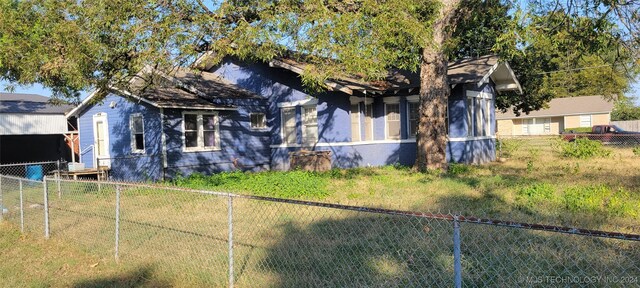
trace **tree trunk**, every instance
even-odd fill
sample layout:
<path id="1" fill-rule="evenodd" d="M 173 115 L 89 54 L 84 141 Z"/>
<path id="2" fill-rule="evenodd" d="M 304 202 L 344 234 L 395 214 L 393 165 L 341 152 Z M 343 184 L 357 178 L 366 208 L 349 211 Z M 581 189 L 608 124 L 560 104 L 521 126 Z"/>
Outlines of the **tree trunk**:
<path id="1" fill-rule="evenodd" d="M 420 96 L 419 119 L 417 141 L 417 155 L 415 166 L 420 172 L 433 169 L 447 169 L 446 153 L 447 137 L 446 120 L 448 98 L 451 92 L 447 75 L 448 67 L 448 61 L 443 49 L 444 43 L 451 36 L 447 29 L 457 6 L 461 0 L 443 0 L 438 19 L 433 25 L 433 41 L 423 48 L 420 78 Z"/>

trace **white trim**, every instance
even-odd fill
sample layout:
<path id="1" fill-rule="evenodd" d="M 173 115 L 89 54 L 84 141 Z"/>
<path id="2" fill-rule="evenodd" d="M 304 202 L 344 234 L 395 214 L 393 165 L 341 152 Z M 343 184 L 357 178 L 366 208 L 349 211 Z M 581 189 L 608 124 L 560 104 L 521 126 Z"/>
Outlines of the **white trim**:
<path id="1" fill-rule="evenodd" d="M 497 63 L 493 65 L 490 69 L 483 77 L 478 83 L 477 81 L 477 87 L 480 87 L 488 81 L 491 76 L 500 65 L 500 64 L 498 61 Z"/>
<path id="2" fill-rule="evenodd" d="M 140 113 L 133 113 L 129 115 L 129 126 L 131 141 L 130 145 L 131 147 L 131 153 L 134 154 L 145 154 L 146 144 L 145 142 L 146 138 L 145 136 L 144 119 L 143 115 Z M 144 149 L 136 149 L 135 146 L 135 141 L 136 141 L 133 129 L 133 118 L 136 117 L 140 117 L 142 122 L 143 148 Z"/>
<path id="3" fill-rule="evenodd" d="M 110 159 L 110 146 L 108 118 L 106 113 L 101 112 L 92 116 L 93 121 L 92 123 L 93 127 L 94 141 L 93 147 L 98 147 L 93 149 L 93 155 L 94 163 L 95 168 L 99 168 L 99 159 Z M 96 125 L 99 121 L 103 122 L 104 143 L 106 155 L 99 155 L 100 153 L 98 142 L 97 131 L 97 125 Z M 105 166 L 110 167 L 110 161 L 105 161 Z"/>
<path id="4" fill-rule="evenodd" d="M 317 105 L 318 101 L 318 99 L 314 98 L 311 98 L 307 99 L 301 100 L 286 102 L 279 102 L 277 105 L 278 108 L 289 107 L 302 106 Z"/>
<path id="5" fill-rule="evenodd" d="M 219 120 L 219 116 L 217 112 L 211 112 L 189 111 L 182 111 L 182 136 L 181 134 L 183 152 L 195 152 L 216 151 L 221 151 L 220 135 Z M 194 147 L 186 148 L 185 121 L 185 114 L 197 115 L 197 141 L 198 146 Z M 204 147 L 204 129 L 203 116 L 206 115 L 214 115 L 215 131 L 214 137 L 216 142 L 214 147 Z"/>
<path id="6" fill-rule="evenodd" d="M 160 107 L 160 118 L 161 136 L 162 154 L 163 164 L 163 168 L 168 168 L 167 152 L 166 137 L 165 133 L 164 132 L 164 109 Z"/>
<path id="7" fill-rule="evenodd" d="M 351 96 L 349 97 L 351 104 L 360 103 L 364 102 L 366 104 L 373 104 L 374 101 L 373 98 L 369 97 L 364 97 Z"/>
<path id="8" fill-rule="evenodd" d="M 492 99 L 492 95 L 483 91 L 467 91 L 466 93 L 466 97 L 471 98 L 479 98 L 488 99 Z"/>
<path id="9" fill-rule="evenodd" d="M 81 109 L 85 106 L 90 102 L 91 98 L 93 98 L 98 91 L 101 91 L 98 89 L 96 90 L 95 90 L 91 93 L 77 106 L 67 113 L 64 115 L 68 118 L 76 115 L 79 111 Z"/>
<path id="10" fill-rule="evenodd" d="M 388 104 L 395 104 L 400 103 L 400 97 L 398 96 L 394 96 L 390 97 L 383 97 L 383 103 Z"/>
<path id="11" fill-rule="evenodd" d="M 415 143 L 417 142 L 415 138 L 411 139 L 391 140 L 376 140 L 370 141 L 348 142 L 328 142 L 330 143 L 320 142 L 313 145 L 293 144 L 288 145 L 286 144 L 278 144 L 270 145 L 270 148 L 291 148 L 314 147 L 324 147 L 347 146 L 372 145 L 381 144 L 396 144 Z M 496 139 L 496 136 L 483 136 L 481 137 L 471 137 L 449 138 L 447 142 L 457 142 L 472 141 L 485 140 Z"/>
<path id="12" fill-rule="evenodd" d="M 496 139 L 496 136 L 475 136 L 471 137 L 463 137 L 449 138 L 448 141 L 451 142 L 457 142 L 472 141 L 483 140 Z"/>
<path id="13" fill-rule="evenodd" d="M 513 70 L 508 63 L 509 62 L 503 62 L 503 64 L 508 70 L 516 85 L 517 85 L 518 93 L 519 94 L 523 94 L 522 87 Z"/>
<path id="14" fill-rule="evenodd" d="M 419 102 L 419 95 L 409 95 L 411 96 L 406 96 L 406 100 L 409 102 Z"/>

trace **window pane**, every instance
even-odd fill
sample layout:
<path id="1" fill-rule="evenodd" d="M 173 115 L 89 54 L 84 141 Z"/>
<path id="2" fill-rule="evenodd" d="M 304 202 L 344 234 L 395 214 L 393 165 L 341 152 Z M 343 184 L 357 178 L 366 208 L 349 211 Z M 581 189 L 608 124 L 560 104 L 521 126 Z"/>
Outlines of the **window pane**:
<path id="1" fill-rule="evenodd" d="M 365 128 L 364 139 L 368 141 L 373 139 L 373 105 L 371 104 L 366 104 L 365 107 Z"/>
<path id="2" fill-rule="evenodd" d="M 197 115 L 193 114 L 185 114 L 184 116 L 185 126 L 185 130 L 197 130 Z"/>
<path id="3" fill-rule="evenodd" d="M 467 134 L 468 136 L 472 136 L 474 135 L 474 131 L 473 126 L 474 128 L 472 115 L 473 113 L 473 100 L 474 98 L 469 97 L 466 102 L 467 110 Z"/>
<path id="4" fill-rule="evenodd" d="M 400 139 L 400 121 L 399 108 L 399 104 L 385 104 L 386 113 L 387 131 L 387 135 L 389 139 Z"/>
<path id="5" fill-rule="evenodd" d="M 216 116 L 214 115 L 203 115 L 203 130 L 215 130 L 215 120 Z"/>
<path id="6" fill-rule="evenodd" d="M 215 137 L 215 132 L 213 131 L 204 131 L 204 146 L 207 147 L 214 147 L 216 146 Z"/>
<path id="7" fill-rule="evenodd" d="M 135 149 L 138 150 L 144 150 L 144 143 L 143 134 L 141 133 L 139 134 L 135 134 L 135 138 L 134 136 L 135 142 Z"/>
<path id="8" fill-rule="evenodd" d="M 186 147 L 190 148 L 192 147 L 196 147 L 198 146 L 197 135 L 199 133 L 195 132 L 185 132 L 185 143 Z"/>
<path id="9" fill-rule="evenodd" d="M 412 138 L 416 136 L 417 130 L 418 118 L 419 103 L 415 102 L 409 102 L 408 108 L 409 116 L 409 127 L 408 136 Z"/>
<path id="10" fill-rule="evenodd" d="M 304 124 L 309 125 L 316 125 L 317 123 L 317 111 L 315 107 L 304 107 L 303 109 L 304 113 L 304 117 L 303 118 Z"/>
<path id="11" fill-rule="evenodd" d="M 251 128 L 255 128 L 256 129 L 261 128 L 265 128 L 266 126 L 266 118 L 264 113 L 255 113 L 251 114 Z"/>
<path id="12" fill-rule="evenodd" d="M 295 108 L 282 108 L 282 128 L 283 142 L 288 144 L 292 144 L 296 143 L 296 131 Z"/>
<path id="13" fill-rule="evenodd" d="M 142 133 L 143 129 L 143 127 L 142 116 L 132 116 L 132 129 L 133 133 Z"/>
<path id="14" fill-rule="evenodd" d="M 482 103 L 483 98 L 473 98 L 474 102 L 475 124 L 475 136 L 485 136 L 483 121 L 482 116 L 483 118 Z"/>
<path id="15" fill-rule="evenodd" d="M 360 133 L 361 135 L 360 126 L 360 112 L 359 105 L 360 104 L 356 103 L 355 104 L 351 104 L 351 116 L 351 133 L 352 141 L 360 141 Z"/>

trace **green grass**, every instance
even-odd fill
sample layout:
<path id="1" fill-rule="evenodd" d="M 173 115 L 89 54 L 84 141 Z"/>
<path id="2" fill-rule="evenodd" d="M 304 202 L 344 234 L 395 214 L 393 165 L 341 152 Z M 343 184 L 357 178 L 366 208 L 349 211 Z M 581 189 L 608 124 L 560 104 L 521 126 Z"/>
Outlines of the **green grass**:
<path id="1" fill-rule="evenodd" d="M 637 173 L 640 165 L 630 149 L 614 149 L 611 157 L 578 159 L 564 157 L 547 142 L 542 141 L 532 148 L 526 141 L 512 150 L 508 161 L 480 166 L 452 165 L 447 173 L 418 173 L 401 166 L 336 170 L 320 173 L 301 172 L 225 173 L 207 177 L 200 175 L 182 179 L 173 183 L 185 187 L 397 209 L 432 212 L 459 212 L 465 215 L 635 233 L 639 233 L 640 183 Z M 228 198 L 160 188 L 139 188 L 123 185 L 120 203 L 120 261 L 114 262 L 115 186 L 80 183 L 64 183 L 59 197 L 54 184 L 50 187 L 51 241 L 41 240 L 43 212 L 37 205 L 25 210 L 27 237 L 15 232 L 19 218 L 16 212 L 17 193 L 5 193 L 3 200 L 10 211 L 6 218 L 13 226 L 1 226 L 0 251 L 9 255 L 23 255 L 1 266 L 0 275 L 11 286 L 43 287 L 52 286 L 98 287 L 105 286 L 225 286 L 228 278 Z M 234 256 L 234 275 L 237 287 L 325 287 L 452 286 L 452 222 L 366 213 L 236 198 L 233 202 Z M 634 242 L 462 223 L 463 281 L 470 286 L 518 286 L 517 278 L 531 276 L 640 276 L 640 247 Z M 25 191 L 30 202 L 36 203 L 43 191 L 33 186 Z M 16 183 L 3 181 L 3 188 Z"/>

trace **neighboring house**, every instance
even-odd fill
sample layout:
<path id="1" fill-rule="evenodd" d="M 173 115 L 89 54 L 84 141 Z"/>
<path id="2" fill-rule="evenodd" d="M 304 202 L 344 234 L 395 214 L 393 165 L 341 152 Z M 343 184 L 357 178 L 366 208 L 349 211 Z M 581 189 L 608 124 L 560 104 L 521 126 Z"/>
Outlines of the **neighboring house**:
<path id="1" fill-rule="evenodd" d="M 75 118 L 69 118 L 70 123 L 64 114 L 74 107 L 70 105 L 54 105 L 50 103 L 48 97 L 32 94 L 0 93 L 0 164 L 15 163 L 53 161 L 62 159 L 67 160 L 73 160 L 71 149 L 74 137 L 78 137 L 74 132 Z"/>
<path id="2" fill-rule="evenodd" d="M 306 65 L 289 59 L 277 59 L 267 63 L 249 63 L 227 59 L 217 66 L 207 67 L 197 75 L 182 71 L 167 77 L 173 85 L 164 85 L 138 95 L 113 91 L 101 102 L 95 104 L 91 95 L 68 115 L 78 116 L 83 154 L 82 161 L 88 167 L 109 166 L 113 177 L 127 180 L 156 179 L 199 172 L 208 173 L 238 169 L 247 170 L 288 170 L 290 153 L 302 150 L 331 151 L 332 166 L 341 168 L 395 164 L 412 165 L 415 161 L 419 79 L 417 74 L 393 70 L 386 81 L 368 82 L 344 78 L 326 81 L 327 91 L 314 95 L 305 94 L 299 75 Z M 493 55 L 449 64 L 449 79 L 453 88 L 449 101 L 447 159 L 454 162 L 484 163 L 495 159 L 495 95 L 501 91 L 520 90 L 519 84 L 508 65 Z"/>
<path id="3" fill-rule="evenodd" d="M 498 130 L 498 136 L 557 135 L 568 129 L 582 127 L 590 127 L 594 125 L 610 124 L 610 115 L 614 105 L 613 101 L 607 100 L 600 96 L 583 96 L 579 97 L 557 98 L 550 100 L 547 108 L 516 116 L 511 110 L 504 113 L 497 112 Z"/>

